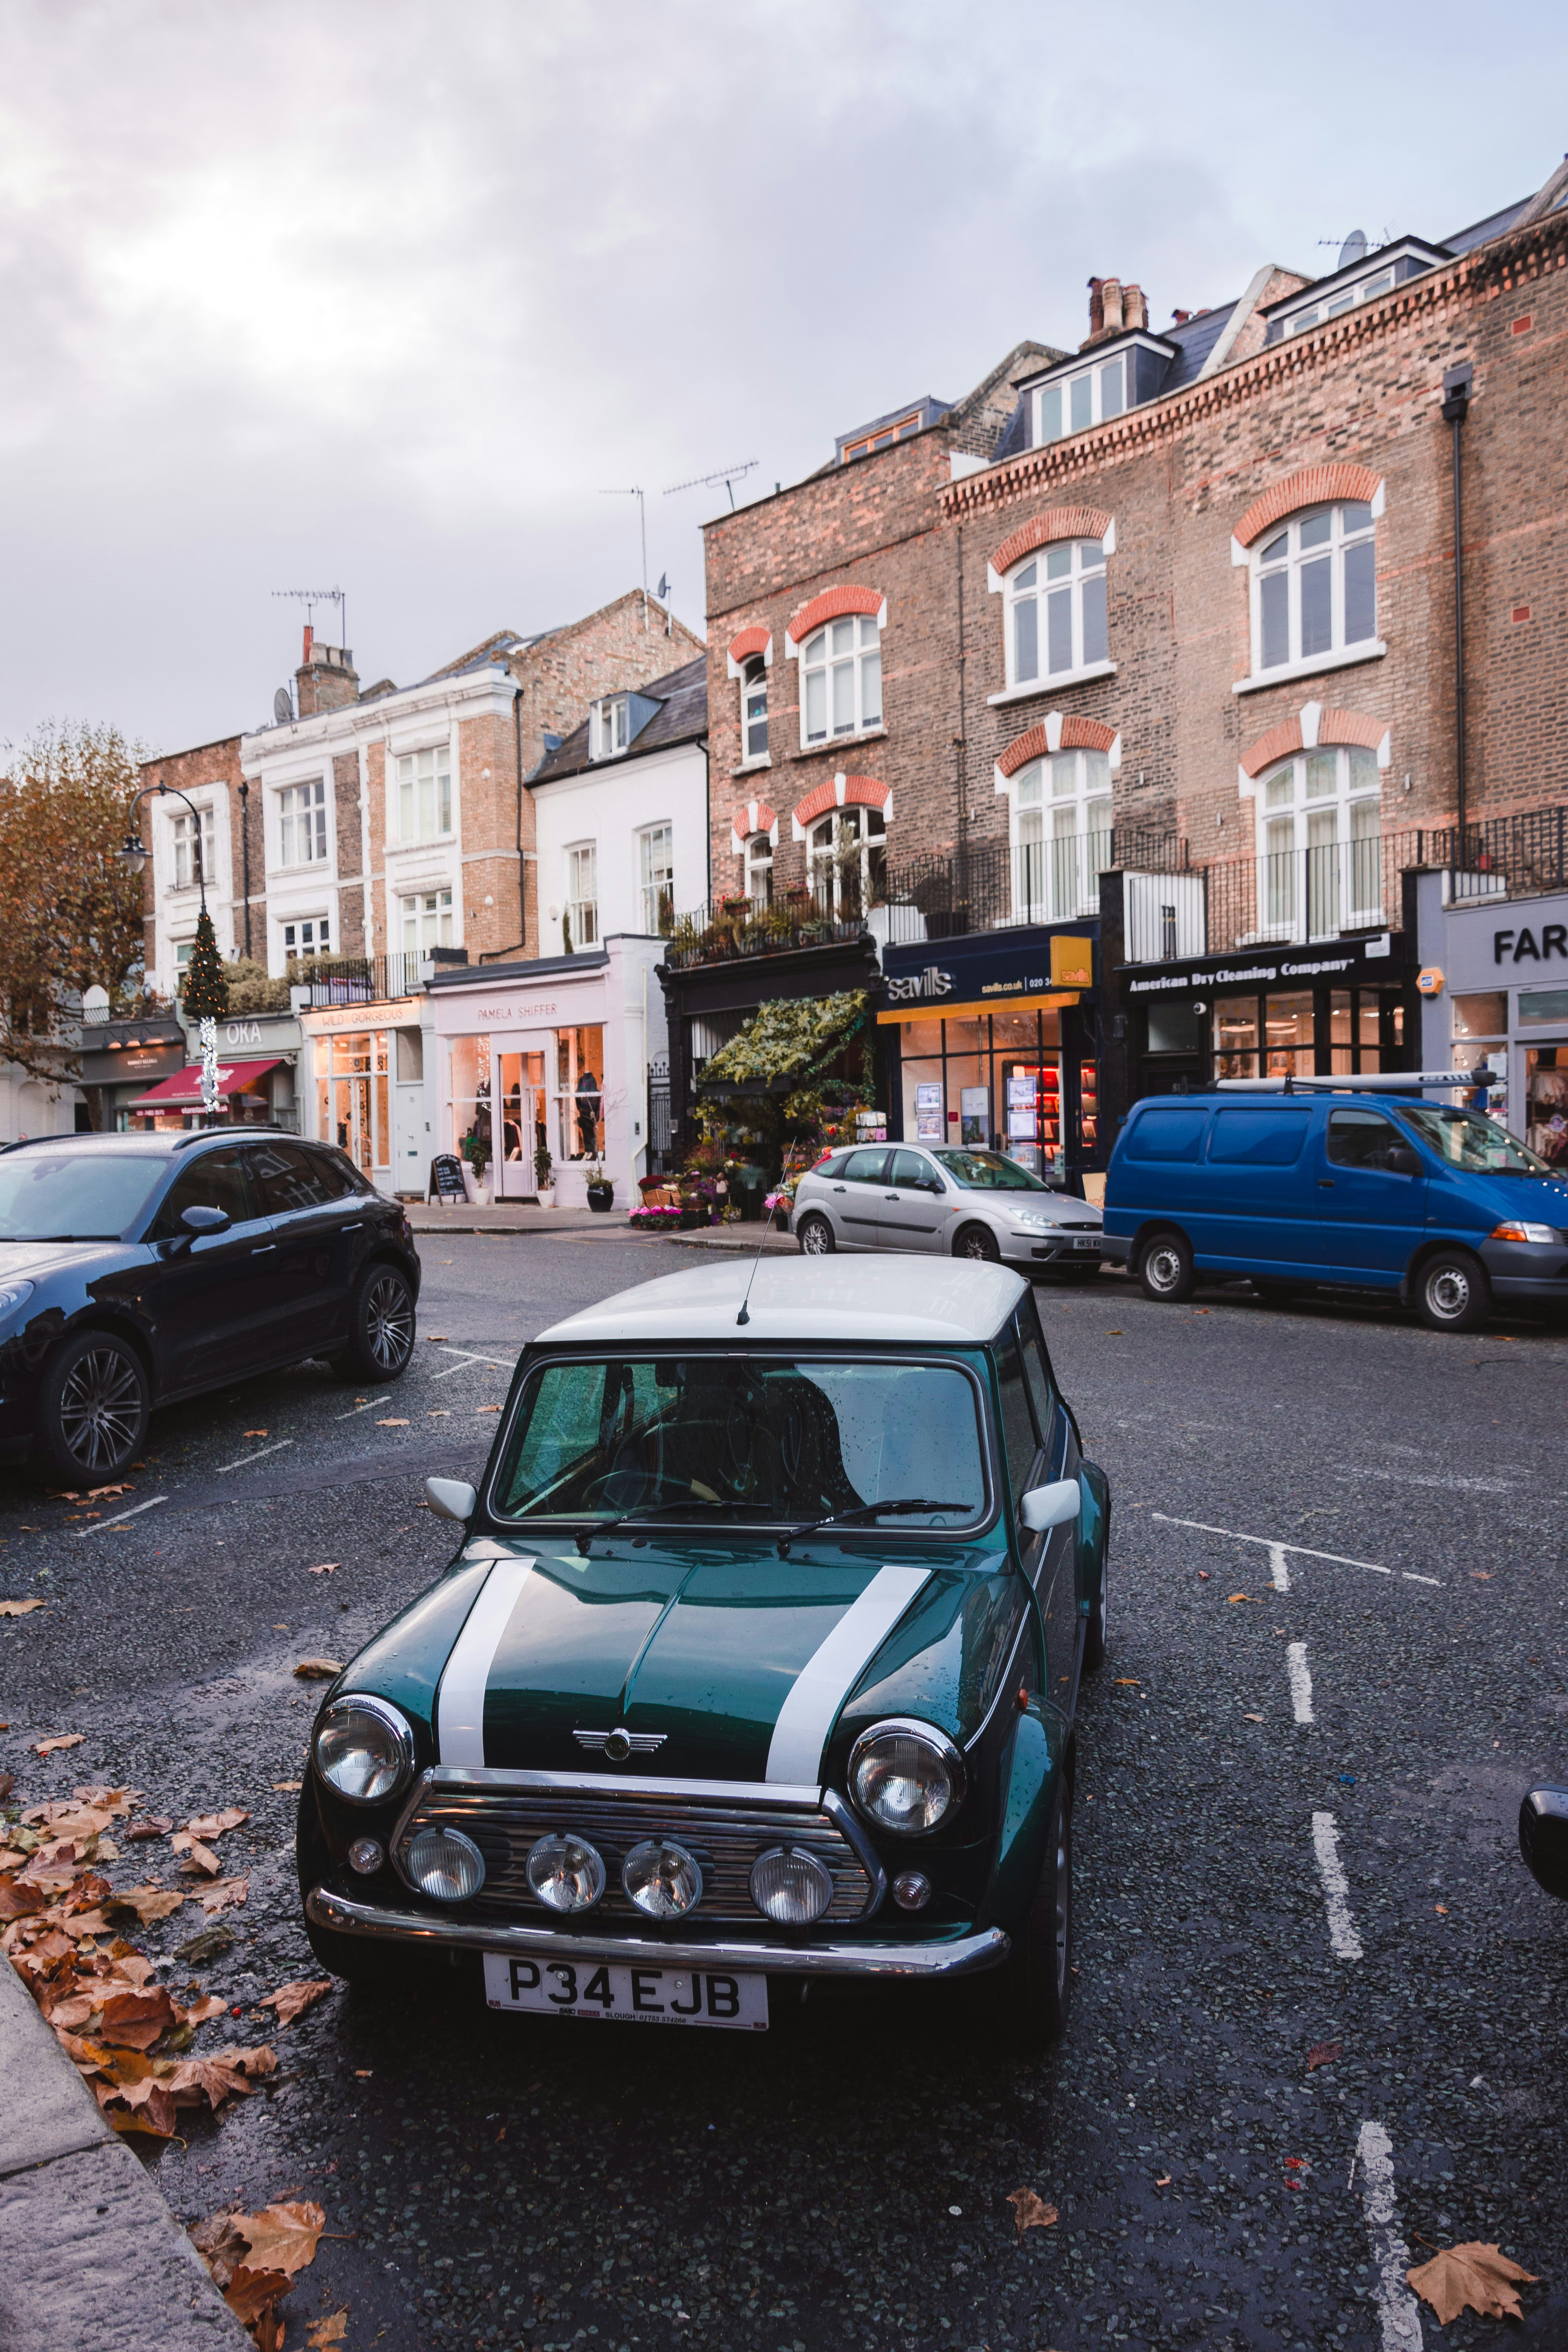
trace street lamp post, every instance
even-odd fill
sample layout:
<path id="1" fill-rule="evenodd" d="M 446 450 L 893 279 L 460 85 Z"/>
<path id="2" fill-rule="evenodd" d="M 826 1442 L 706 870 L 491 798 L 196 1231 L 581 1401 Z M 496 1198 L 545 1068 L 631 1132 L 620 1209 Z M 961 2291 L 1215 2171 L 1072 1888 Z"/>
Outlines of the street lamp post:
<path id="1" fill-rule="evenodd" d="M 161 782 L 142 788 L 133 797 L 127 814 L 132 821 L 119 856 L 131 870 L 139 874 L 145 870 L 150 854 L 134 824 L 134 814 L 141 801 L 154 792 L 160 798 L 172 794 L 182 801 L 192 814 L 194 824 L 193 848 L 202 918 L 207 915 L 205 887 L 205 861 L 203 854 L 202 813 L 184 793 Z M 202 1097 L 204 1118 L 216 1118 L 219 1106 L 216 1020 L 209 1016 L 199 1016 L 198 1028 L 202 1058 Z"/>

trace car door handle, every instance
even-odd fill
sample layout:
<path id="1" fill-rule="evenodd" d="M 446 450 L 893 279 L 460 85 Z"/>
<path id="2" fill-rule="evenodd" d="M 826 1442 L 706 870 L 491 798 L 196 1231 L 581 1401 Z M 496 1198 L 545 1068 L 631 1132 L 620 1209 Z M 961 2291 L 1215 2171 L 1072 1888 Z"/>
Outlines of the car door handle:
<path id="1" fill-rule="evenodd" d="M 262 1255 L 275 1253 L 278 1244 L 273 1244 L 253 1245 L 250 1255 Z"/>
<path id="2" fill-rule="evenodd" d="M 836 1185 L 834 1188 L 835 1192 L 841 1195 L 846 1192 L 847 1187 L 843 1185 Z"/>
<path id="3" fill-rule="evenodd" d="M 1334 1189 L 1335 1180 L 1317 1180 L 1320 1189 Z"/>
<path id="4" fill-rule="evenodd" d="M 363 1225 L 363 1220 L 356 1220 L 342 1226 L 341 1230 L 344 1233 L 350 1233 L 362 1230 Z"/>
<path id="5" fill-rule="evenodd" d="M 900 1197 L 897 1192 L 890 1192 L 884 1196 L 886 1201 L 893 1202 L 899 1202 Z"/>

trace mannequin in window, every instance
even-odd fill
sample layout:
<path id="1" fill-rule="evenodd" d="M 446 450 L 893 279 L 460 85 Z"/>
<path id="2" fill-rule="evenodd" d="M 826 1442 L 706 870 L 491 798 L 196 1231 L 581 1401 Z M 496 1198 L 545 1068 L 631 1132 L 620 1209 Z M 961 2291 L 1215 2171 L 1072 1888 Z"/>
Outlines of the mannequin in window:
<path id="1" fill-rule="evenodd" d="M 575 1091 L 575 1102 L 582 1157 L 594 1158 L 596 1153 L 596 1134 L 600 1101 L 598 1083 L 591 1068 L 585 1066 L 579 1076 Z"/>

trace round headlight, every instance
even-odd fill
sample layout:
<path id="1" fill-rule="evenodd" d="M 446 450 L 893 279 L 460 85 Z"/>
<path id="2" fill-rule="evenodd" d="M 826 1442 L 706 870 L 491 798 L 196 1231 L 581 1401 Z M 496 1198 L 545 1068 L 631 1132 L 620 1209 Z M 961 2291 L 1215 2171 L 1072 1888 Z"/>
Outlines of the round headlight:
<path id="1" fill-rule="evenodd" d="M 387 1702 L 370 1696 L 350 1695 L 333 1701 L 318 1722 L 314 1743 L 315 1760 L 321 1776 L 338 1794 L 354 1802 L 370 1803 L 383 1801 L 396 1793 L 411 1777 L 415 1755 L 413 1731 L 404 1717 Z"/>
<path id="2" fill-rule="evenodd" d="M 900 1835 L 920 1834 L 933 1830 L 956 1811 L 964 1792 L 963 1761 L 954 1745 L 935 1727 L 911 1720 L 896 1719 L 875 1726 L 857 1742 L 850 1758 L 850 1789 L 858 1810 L 877 1828 Z"/>
<path id="3" fill-rule="evenodd" d="M 426 1895 L 445 1903 L 457 1903 L 469 1898 L 479 1891 L 485 1878 L 485 1863 L 479 1847 L 464 1832 L 446 1826 L 423 1828 L 409 1843 L 405 1856 L 405 1868 L 411 1882 Z"/>
<path id="4" fill-rule="evenodd" d="M 822 1916 L 833 1900 L 834 1885 L 830 1874 L 817 1857 L 803 1848 L 780 1846 L 759 1854 L 750 1875 L 750 1891 L 757 1907 L 778 1925 L 793 1928 L 810 1926 Z"/>
<path id="5" fill-rule="evenodd" d="M 694 1856 L 671 1839 L 641 1842 L 626 1854 L 622 1870 L 622 1885 L 628 1898 L 643 1914 L 657 1919 L 677 1917 L 691 1910 L 701 1899 L 703 1882 L 701 1870 Z"/>
<path id="6" fill-rule="evenodd" d="M 560 1913 L 588 1910 L 603 1895 L 607 1877 L 602 1858 L 591 1843 L 566 1834 L 550 1834 L 538 1839 L 529 1853 L 526 1866 L 527 1883 L 539 1900 Z"/>

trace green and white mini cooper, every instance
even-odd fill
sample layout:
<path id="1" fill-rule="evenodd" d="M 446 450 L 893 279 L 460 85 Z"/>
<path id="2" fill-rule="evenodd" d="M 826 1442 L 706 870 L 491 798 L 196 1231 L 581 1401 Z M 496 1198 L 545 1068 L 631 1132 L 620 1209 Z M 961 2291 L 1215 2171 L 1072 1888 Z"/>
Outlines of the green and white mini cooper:
<path id="1" fill-rule="evenodd" d="M 353 1659 L 329 1692 L 314 1727 L 297 1847 L 308 1934 L 320 1961 L 349 1979 L 376 1976 L 398 1954 L 467 1955 L 490 2007 L 629 2023 L 758 2029 L 811 1978 L 965 1979 L 990 1971 L 985 2005 L 1041 2039 L 1061 2032 L 1069 1996 L 1075 1706 L 1080 1673 L 1104 1655 L 1109 1491 L 1055 1382 L 1030 1285 L 1000 1266 L 868 1257 L 729 1264 L 650 1281 L 555 1326 L 523 1352 L 480 1486 L 430 1481 L 434 1507 L 465 1524 L 463 1546 L 443 1575 Z"/>

